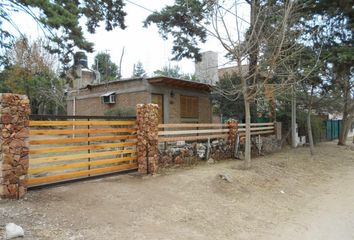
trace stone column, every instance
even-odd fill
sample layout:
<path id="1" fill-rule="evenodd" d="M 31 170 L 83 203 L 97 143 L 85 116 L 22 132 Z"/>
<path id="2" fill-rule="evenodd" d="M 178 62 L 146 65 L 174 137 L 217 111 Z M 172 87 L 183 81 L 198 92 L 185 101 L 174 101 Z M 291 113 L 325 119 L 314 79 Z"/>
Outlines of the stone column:
<path id="1" fill-rule="evenodd" d="M 29 134 L 29 122 L 30 106 L 27 96 L 7 93 L 2 93 L 0 96 L 0 198 L 7 198 L 18 199 L 23 197 L 27 190 L 27 173 L 29 165 L 29 144 L 28 140 Z"/>
<path id="2" fill-rule="evenodd" d="M 228 135 L 228 141 L 229 151 L 230 157 L 235 156 L 236 156 L 236 140 L 238 129 L 238 122 L 235 120 L 228 120 L 226 123 L 229 130 Z"/>
<path id="3" fill-rule="evenodd" d="M 158 164 L 158 104 L 137 104 L 137 141 L 138 139 L 137 147 L 138 165 L 138 169 L 139 173 L 144 174 L 154 174 L 157 172 Z"/>
<path id="4" fill-rule="evenodd" d="M 234 146 L 236 139 L 236 137 L 238 129 L 238 122 L 235 120 L 228 120 L 226 123 L 229 130 L 228 135 L 229 135 L 228 137 L 228 141 L 231 146 Z"/>

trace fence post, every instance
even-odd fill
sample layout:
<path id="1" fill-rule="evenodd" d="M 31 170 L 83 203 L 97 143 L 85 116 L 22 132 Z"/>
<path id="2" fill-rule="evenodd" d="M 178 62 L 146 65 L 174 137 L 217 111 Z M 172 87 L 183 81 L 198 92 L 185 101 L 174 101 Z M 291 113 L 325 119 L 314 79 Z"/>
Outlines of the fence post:
<path id="1" fill-rule="evenodd" d="M 154 174 L 157 172 L 158 162 L 158 105 L 149 103 L 147 104 L 137 104 L 137 140 L 138 169 L 139 173 L 144 174 Z"/>
<path id="2" fill-rule="evenodd" d="M 235 156 L 236 146 L 235 148 L 237 134 L 238 130 L 238 122 L 235 120 L 228 120 L 227 123 L 227 128 L 229 129 L 228 136 L 228 142 L 232 150 L 231 152 L 231 156 L 229 157 Z"/>
<path id="3" fill-rule="evenodd" d="M 30 106 L 27 96 L 7 93 L 1 93 L 0 96 L 0 198 L 5 198 L 20 199 L 26 194 L 27 188 L 27 182 L 28 176 L 27 176 L 29 164 L 29 144 L 28 140 L 29 134 L 29 122 Z"/>
<path id="4" fill-rule="evenodd" d="M 282 138 L 282 131 L 281 133 L 282 127 L 282 123 L 280 122 L 274 122 L 274 127 L 276 138 L 277 140 L 281 140 Z"/>

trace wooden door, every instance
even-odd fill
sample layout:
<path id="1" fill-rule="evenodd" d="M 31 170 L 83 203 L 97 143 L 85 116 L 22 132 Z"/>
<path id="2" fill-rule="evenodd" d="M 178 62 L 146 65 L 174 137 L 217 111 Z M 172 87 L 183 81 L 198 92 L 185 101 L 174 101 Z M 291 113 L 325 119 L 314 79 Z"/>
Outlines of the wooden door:
<path id="1" fill-rule="evenodd" d="M 159 107 L 159 111 L 158 109 L 159 115 L 159 124 L 162 124 L 163 122 L 164 111 L 163 96 L 162 94 L 152 94 L 152 100 L 151 102 L 158 105 Z"/>

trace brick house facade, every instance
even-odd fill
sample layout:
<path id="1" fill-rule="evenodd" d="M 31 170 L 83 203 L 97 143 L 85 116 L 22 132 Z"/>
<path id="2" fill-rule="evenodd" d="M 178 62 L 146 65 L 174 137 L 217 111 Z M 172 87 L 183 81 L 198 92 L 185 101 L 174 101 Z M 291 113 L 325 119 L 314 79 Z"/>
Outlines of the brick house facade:
<path id="1" fill-rule="evenodd" d="M 212 119 L 211 89 L 209 85 L 201 83 L 166 77 L 155 77 L 151 78 L 140 78 L 126 79 L 91 85 L 88 85 L 80 89 L 71 91 L 68 95 L 67 100 L 67 115 L 103 115 L 108 110 L 120 106 L 134 108 L 140 103 L 155 103 L 159 105 L 160 109 L 160 122 L 167 123 L 210 123 Z"/>

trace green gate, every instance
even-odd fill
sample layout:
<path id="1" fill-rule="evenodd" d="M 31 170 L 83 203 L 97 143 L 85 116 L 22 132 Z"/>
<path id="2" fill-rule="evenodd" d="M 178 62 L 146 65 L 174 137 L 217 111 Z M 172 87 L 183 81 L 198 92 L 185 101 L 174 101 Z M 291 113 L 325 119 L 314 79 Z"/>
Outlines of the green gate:
<path id="1" fill-rule="evenodd" d="M 339 138 L 340 128 L 341 130 L 342 121 L 340 120 L 327 120 L 326 123 L 326 136 L 327 140 L 332 140 L 337 139 Z"/>

